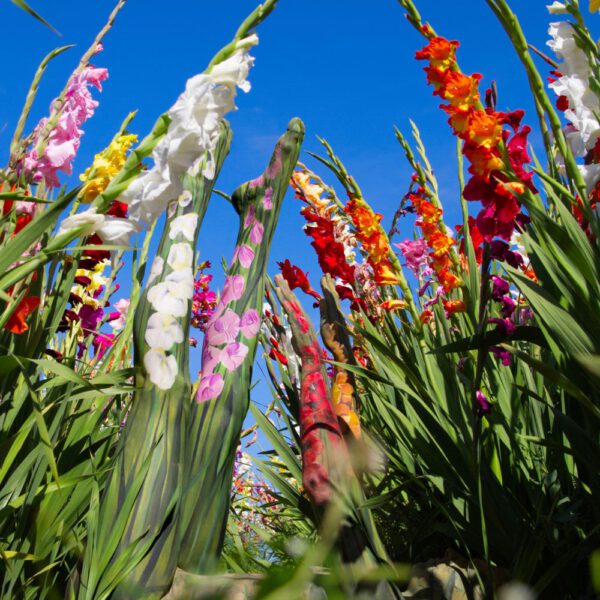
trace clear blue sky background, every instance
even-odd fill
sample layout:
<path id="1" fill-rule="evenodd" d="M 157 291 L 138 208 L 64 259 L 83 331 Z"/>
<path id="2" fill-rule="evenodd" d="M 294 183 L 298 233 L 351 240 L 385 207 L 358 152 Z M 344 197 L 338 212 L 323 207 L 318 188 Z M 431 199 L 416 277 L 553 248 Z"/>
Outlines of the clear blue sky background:
<path id="1" fill-rule="evenodd" d="M 275 142 L 293 115 L 304 119 L 307 133 L 301 160 L 316 168 L 306 150 L 320 152 L 316 136 L 326 137 L 343 160 L 376 210 L 383 213 L 386 227 L 407 188 L 411 174 L 393 134 L 393 124 L 408 134 L 410 117 L 419 126 L 439 181 L 448 224 L 458 223 L 460 211 L 456 178 L 455 142 L 436 97 L 432 97 L 420 64 L 412 57 L 424 41 L 404 19 L 402 8 L 393 0 L 280 0 L 277 10 L 259 27 L 260 45 L 255 49 L 256 63 L 250 75 L 252 92 L 238 95 L 239 111 L 229 116 L 234 134 L 232 149 L 216 187 L 229 193 L 240 183 L 258 175 L 263 170 Z M 110 76 L 98 98 L 101 103 L 93 119 L 87 123 L 74 170 L 80 174 L 93 159 L 93 155 L 106 146 L 129 110 L 140 109 L 130 129 L 144 137 L 159 114 L 165 111 L 183 90 L 186 79 L 203 70 L 216 51 L 229 41 L 241 21 L 255 5 L 254 0 L 222 0 L 218 2 L 179 0 L 129 0 L 104 42 L 105 51 L 96 57 L 96 65 L 109 68 Z M 112 9 L 113 1 L 56 0 L 51 3 L 34 0 L 29 2 L 63 34 L 61 39 L 10 3 L 1 0 L 0 15 L 4 30 L 0 40 L 4 74 L 0 80 L 0 162 L 6 163 L 8 145 L 33 74 L 44 55 L 59 45 L 78 45 L 49 65 L 27 131 L 47 112 L 49 102 L 58 92 Z M 535 117 L 525 76 L 507 37 L 483 0 L 417 0 L 423 17 L 443 36 L 462 41 L 458 59 L 464 71 L 484 74 L 483 87 L 494 79 L 499 86 L 499 110 L 525 108 L 527 121 L 535 127 L 530 141 L 540 150 Z M 312 250 L 301 229 L 300 203 L 288 194 L 271 253 L 271 275 L 276 271 L 275 262 L 286 258 L 310 271 L 315 285 L 319 271 Z M 201 233 L 201 258 L 212 260 L 218 284 L 221 256 L 231 257 L 238 221 L 226 201 L 214 196 Z M 548 23 L 558 18 L 547 15 L 545 0 L 513 0 L 512 4 L 534 46 L 545 48 Z"/>

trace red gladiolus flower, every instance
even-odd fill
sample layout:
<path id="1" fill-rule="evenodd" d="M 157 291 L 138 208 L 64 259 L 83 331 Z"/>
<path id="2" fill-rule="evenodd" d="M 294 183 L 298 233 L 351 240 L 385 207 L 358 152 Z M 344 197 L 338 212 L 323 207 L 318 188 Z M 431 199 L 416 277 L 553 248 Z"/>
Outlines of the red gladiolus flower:
<path id="1" fill-rule="evenodd" d="M 298 288 L 307 294 L 312 296 L 317 300 L 321 300 L 321 297 L 311 286 L 306 273 L 286 259 L 284 262 L 279 262 L 277 263 L 281 270 L 283 276 L 286 280 L 291 290 Z"/>

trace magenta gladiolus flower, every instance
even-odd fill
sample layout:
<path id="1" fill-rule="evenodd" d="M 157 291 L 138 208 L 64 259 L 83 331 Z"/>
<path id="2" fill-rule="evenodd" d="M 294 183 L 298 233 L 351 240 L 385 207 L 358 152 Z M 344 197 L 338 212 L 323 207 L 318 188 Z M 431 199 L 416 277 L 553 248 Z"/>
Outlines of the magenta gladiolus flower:
<path id="1" fill-rule="evenodd" d="M 476 395 L 476 400 L 478 407 L 478 413 L 480 416 L 491 413 L 491 408 L 487 398 L 480 390 L 477 390 Z"/>
<path id="2" fill-rule="evenodd" d="M 93 343 L 94 350 L 96 357 L 101 359 L 105 353 L 112 345 L 114 341 L 114 334 L 106 334 L 100 332 L 94 336 Z"/>

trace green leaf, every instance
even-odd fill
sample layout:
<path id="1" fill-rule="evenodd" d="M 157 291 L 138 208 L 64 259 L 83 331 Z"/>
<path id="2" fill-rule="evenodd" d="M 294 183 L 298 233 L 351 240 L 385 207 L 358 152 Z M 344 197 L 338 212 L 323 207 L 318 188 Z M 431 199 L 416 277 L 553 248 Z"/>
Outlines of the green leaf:
<path id="1" fill-rule="evenodd" d="M 34 10 L 23 0 L 10 0 L 14 4 L 46 26 L 59 36 L 61 36 L 60 32 L 57 30 L 47 21 Z"/>

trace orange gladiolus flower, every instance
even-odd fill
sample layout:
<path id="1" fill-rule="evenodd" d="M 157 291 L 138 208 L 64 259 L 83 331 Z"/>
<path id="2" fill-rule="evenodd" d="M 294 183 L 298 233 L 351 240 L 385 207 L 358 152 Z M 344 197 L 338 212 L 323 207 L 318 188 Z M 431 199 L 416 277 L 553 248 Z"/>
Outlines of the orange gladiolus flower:
<path id="1" fill-rule="evenodd" d="M 448 294 L 453 288 L 454 290 L 462 285 L 462 281 L 460 277 L 451 272 L 447 268 L 442 270 L 438 274 L 438 280 Z"/>
<path id="2" fill-rule="evenodd" d="M 453 106 L 461 110 L 467 110 L 475 106 L 479 99 L 478 85 L 482 75 L 476 74 L 469 77 L 457 71 L 448 71 L 445 77 L 443 86 L 439 95 Z"/>
<path id="3" fill-rule="evenodd" d="M 429 60 L 431 65 L 444 70 L 449 68 L 453 63 L 456 50 L 459 45 L 458 41 L 450 41 L 438 36 L 431 39 L 429 44 L 415 54 L 415 58 L 419 60 Z"/>
<path id="4" fill-rule="evenodd" d="M 22 299 L 8 320 L 4 328 L 12 333 L 19 334 L 26 332 L 29 328 L 26 322 L 26 318 L 32 313 L 33 313 L 40 303 L 40 297 L 34 296 L 29 296 Z"/>
<path id="5" fill-rule="evenodd" d="M 396 299 L 387 300 L 380 304 L 380 307 L 389 312 L 397 310 L 401 310 L 407 308 L 408 304 L 404 300 Z"/>
<path id="6" fill-rule="evenodd" d="M 361 236 L 368 237 L 377 231 L 380 222 L 382 218 L 382 214 L 375 213 L 365 206 L 357 204 L 355 200 L 350 200 L 346 206 L 345 211 L 350 215 L 355 226 Z"/>
<path id="7" fill-rule="evenodd" d="M 432 311 L 428 309 L 425 309 L 421 314 L 419 318 L 420 322 L 423 324 L 428 324 L 434 316 Z"/>
<path id="8" fill-rule="evenodd" d="M 375 281 L 378 286 L 385 285 L 396 285 L 400 282 L 396 274 L 392 268 L 390 263 L 387 260 L 375 265 L 374 266 L 374 275 Z"/>
<path id="9" fill-rule="evenodd" d="M 429 237 L 428 242 L 430 247 L 434 252 L 434 256 L 440 256 L 449 252 L 449 251 L 455 243 L 455 240 L 444 233 L 438 229 Z"/>
<path id="10" fill-rule="evenodd" d="M 461 300 L 446 300 L 442 302 L 447 316 L 448 318 L 454 314 L 466 311 L 466 307 L 465 303 Z"/>
<path id="11" fill-rule="evenodd" d="M 467 144 L 464 148 L 463 152 L 471 164 L 468 170 L 471 174 L 479 176 L 483 178 L 488 183 L 490 175 L 493 171 L 502 169 L 504 165 L 503 161 L 498 155 L 493 153 L 490 149 L 477 146 L 471 146 Z"/>
<path id="12" fill-rule="evenodd" d="M 469 116 L 466 134 L 466 138 L 479 146 L 489 149 L 497 147 L 501 140 L 502 134 L 502 127 L 498 119 L 497 113 L 489 112 L 482 110 L 473 110 Z"/>

